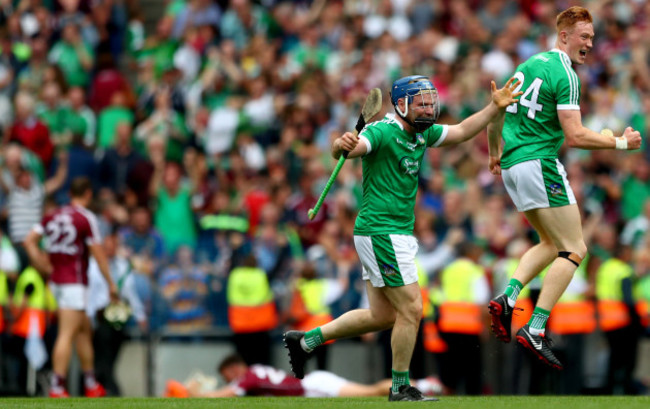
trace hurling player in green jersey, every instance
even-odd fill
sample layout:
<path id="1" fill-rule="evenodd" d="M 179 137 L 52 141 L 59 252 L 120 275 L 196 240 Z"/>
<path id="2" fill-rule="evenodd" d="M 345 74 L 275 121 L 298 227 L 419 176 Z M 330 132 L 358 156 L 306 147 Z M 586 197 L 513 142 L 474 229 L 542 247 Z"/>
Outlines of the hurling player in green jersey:
<path id="1" fill-rule="evenodd" d="M 513 103 L 520 94 L 514 91 L 518 83 L 511 78 L 501 90 L 492 82 L 492 101 L 483 109 L 456 125 L 436 125 L 440 106 L 436 89 L 427 77 L 415 75 L 399 79 L 392 84 L 390 95 L 396 114 L 367 125 L 358 136 L 348 131 L 332 143 L 332 156 L 338 159 L 344 152 L 348 152 L 348 158 L 362 157 L 363 181 L 363 197 L 360 211 L 356 220 L 354 234 L 355 246 L 360 257 L 370 305 L 368 309 L 353 310 L 322 326 L 307 332 L 290 331 L 285 334 L 285 343 L 289 351 L 292 369 L 299 379 L 304 375 L 304 363 L 310 351 L 329 340 L 357 336 L 365 333 L 392 328 L 391 336 L 393 379 L 389 400 L 428 400 L 414 387 L 409 385 L 409 366 L 419 327 L 423 307 L 415 260 L 418 244 L 413 234 L 414 216 L 418 174 L 426 148 L 459 144 L 477 135 L 501 111 Z"/>
<path id="2" fill-rule="evenodd" d="M 587 249 L 583 238 L 580 214 L 573 192 L 568 182 L 564 168 L 558 159 L 558 152 L 565 139 L 572 148 L 637 150 L 641 144 L 641 134 L 628 126 L 622 136 L 616 137 L 609 132 L 598 133 L 582 126 L 580 107 L 580 80 L 573 67 L 584 63 L 593 45 L 594 32 L 591 15 L 585 8 L 574 6 L 560 13 L 556 18 L 557 38 L 554 49 L 533 56 L 521 64 L 514 75 L 519 81 L 518 91 L 524 91 L 519 101 L 508 108 L 488 126 L 489 154 L 489 170 L 496 175 L 501 174 L 505 187 L 519 211 L 523 212 L 540 237 L 540 242 L 525 253 L 505 290 L 490 302 L 489 309 L 492 316 L 492 329 L 498 339 L 508 343 L 511 338 L 511 323 L 513 307 L 521 289 L 550 264 L 550 269 L 545 277 L 540 295 L 529 323 L 516 333 L 517 341 L 549 366 L 559 369 L 563 366 L 550 349 L 544 333 L 546 322 L 552 309 L 569 284 L 575 271 L 586 255 Z"/>

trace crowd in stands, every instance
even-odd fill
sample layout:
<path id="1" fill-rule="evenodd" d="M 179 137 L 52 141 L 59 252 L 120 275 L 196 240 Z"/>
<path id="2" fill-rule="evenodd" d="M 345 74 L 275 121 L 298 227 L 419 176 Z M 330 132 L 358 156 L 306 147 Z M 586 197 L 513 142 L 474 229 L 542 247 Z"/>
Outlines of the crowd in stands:
<path id="1" fill-rule="evenodd" d="M 145 2 L 136 0 L 0 0 L 0 125 L 2 140 L 0 173 L 2 224 L 1 270 L 8 284 L 5 297 L 0 280 L 0 303 L 6 311 L 3 338 L 11 337 L 12 293 L 28 261 L 21 242 L 45 211 L 67 203 L 69 182 L 77 176 L 89 176 L 96 192 L 94 208 L 104 237 L 111 236 L 114 253 L 128 260 L 146 318 L 141 317 L 135 331 L 168 333 L 199 338 L 214 329 L 229 329 L 228 277 L 240 265 L 264 270 L 278 314 L 273 330 L 287 329 L 295 320 L 295 290 L 301 279 L 329 279 L 328 314 L 335 316 L 363 303 L 364 286 L 351 235 L 362 192 L 360 160 L 346 162 L 317 217 L 310 222 L 306 212 L 314 206 L 335 164 L 329 153 L 332 139 L 353 128 L 368 91 L 378 86 L 384 93 L 384 113 L 392 113 L 387 91 L 392 81 L 405 75 L 420 74 L 430 77 L 443 102 L 439 123 L 457 123 L 483 106 L 489 98 L 491 79 L 502 87 L 520 62 L 553 46 L 556 13 L 568 5 L 582 4 L 594 14 L 595 40 L 586 64 L 579 67 L 583 123 L 594 131 L 609 127 L 619 136 L 628 122 L 646 138 L 650 131 L 650 3 L 644 1 L 450 0 L 229 0 L 161 0 L 165 10 L 152 29 L 147 31 Z M 471 258 L 481 270 L 490 295 L 507 283 L 507 263 L 536 241 L 532 230 L 507 197 L 502 181 L 487 170 L 487 139 L 485 133 L 455 148 L 429 149 L 420 181 L 415 230 L 423 259 L 450 243 L 447 253 L 425 264 L 430 283 L 438 286 L 443 270 L 473 245 Z M 634 302 L 650 302 L 650 150 L 645 141 L 640 151 L 579 151 L 564 147 L 560 154 L 584 217 L 585 236 L 591 253 L 579 292 L 585 299 L 596 300 L 599 269 L 611 258 L 621 260 L 634 287 Z M 650 324 L 638 316 L 648 335 Z M 475 301 L 487 307 L 488 296 Z"/>

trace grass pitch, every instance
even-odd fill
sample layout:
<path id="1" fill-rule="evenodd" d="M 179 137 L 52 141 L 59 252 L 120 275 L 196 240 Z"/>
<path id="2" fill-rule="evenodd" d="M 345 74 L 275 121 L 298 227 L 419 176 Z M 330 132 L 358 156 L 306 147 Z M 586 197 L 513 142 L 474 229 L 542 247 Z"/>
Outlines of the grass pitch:
<path id="1" fill-rule="evenodd" d="M 179 399 L 157 398 L 109 398 L 97 399 L 77 398 L 65 399 L 31 398 L 12 398 L 0 399 L 0 409 L 32 408 L 39 409 L 87 408 L 92 409 L 158 409 L 162 408 L 183 409 L 213 409 L 217 408 L 252 409 L 362 409 L 370 408 L 387 409 L 410 407 L 436 407 L 447 409 L 552 409 L 556 408 L 567 409 L 650 409 L 650 396 L 638 397 L 623 396 L 619 397 L 597 396 L 491 396 L 487 397 L 442 397 L 439 402 L 389 402 L 384 398 L 338 398 L 328 399 L 306 398 L 288 398 L 253 397 L 225 399 Z"/>

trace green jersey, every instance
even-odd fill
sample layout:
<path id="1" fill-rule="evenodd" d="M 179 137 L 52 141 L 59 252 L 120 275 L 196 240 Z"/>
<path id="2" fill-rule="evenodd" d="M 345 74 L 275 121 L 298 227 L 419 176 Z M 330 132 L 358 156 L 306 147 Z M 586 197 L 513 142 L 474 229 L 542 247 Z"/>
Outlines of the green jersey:
<path id="1" fill-rule="evenodd" d="M 49 60 L 59 66 L 69 86 L 80 86 L 84 87 L 88 85 L 90 81 L 90 73 L 83 67 L 79 53 L 86 53 L 94 62 L 94 50 L 91 46 L 84 44 L 77 46 L 61 40 L 54 45 L 49 54 Z"/>
<path id="2" fill-rule="evenodd" d="M 362 157 L 363 179 L 363 191 L 361 208 L 356 220 L 354 234 L 364 236 L 382 234 L 412 234 L 415 220 L 414 209 L 418 184 L 418 174 L 427 147 L 438 146 L 444 141 L 448 130 L 448 126 L 434 125 L 422 133 L 412 134 L 406 132 L 398 121 L 386 115 L 383 120 L 369 124 L 360 132 L 361 143 L 367 143 L 367 153 Z"/>
<path id="3" fill-rule="evenodd" d="M 507 169 L 518 163 L 534 159 L 557 158 L 559 149 L 564 141 L 564 137 L 558 116 L 559 110 L 580 110 L 580 80 L 573 68 L 569 56 L 562 51 L 556 49 L 533 56 L 519 66 L 514 76 L 520 83 L 515 91 L 524 90 L 518 101 L 507 108 L 502 135 L 505 143 L 501 161 L 501 167 Z"/>

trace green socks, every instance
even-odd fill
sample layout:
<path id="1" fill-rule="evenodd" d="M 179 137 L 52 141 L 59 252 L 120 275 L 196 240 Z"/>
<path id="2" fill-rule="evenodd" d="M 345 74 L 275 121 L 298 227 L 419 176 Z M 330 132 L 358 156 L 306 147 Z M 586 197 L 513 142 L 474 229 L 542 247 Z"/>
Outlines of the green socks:
<path id="1" fill-rule="evenodd" d="M 520 292 L 523 288 L 523 284 L 519 281 L 517 279 L 511 278 L 507 287 L 504 292 L 508 299 L 508 304 L 510 307 L 514 307 L 515 303 Z"/>
<path id="2" fill-rule="evenodd" d="M 303 341 L 304 341 L 304 346 L 301 342 L 301 345 L 306 352 L 311 352 L 315 348 L 321 345 L 325 342 L 320 327 L 318 327 L 306 333 L 301 341 Z"/>
<path id="3" fill-rule="evenodd" d="M 405 385 L 409 385 L 410 383 L 409 375 L 409 371 L 404 372 L 400 372 L 393 369 L 392 372 L 392 391 L 394 394 L 399 392 L 400 386 Z"/>
<path id="4" fill-rule="evenodd" d="M 538 335 L 544 332 L 546 323 L 550 315 L 550 311 L 537 307 L 536 306 L 531 317 L 528 324 L 530 329 L 530 333 L 533 335 Z"/>

